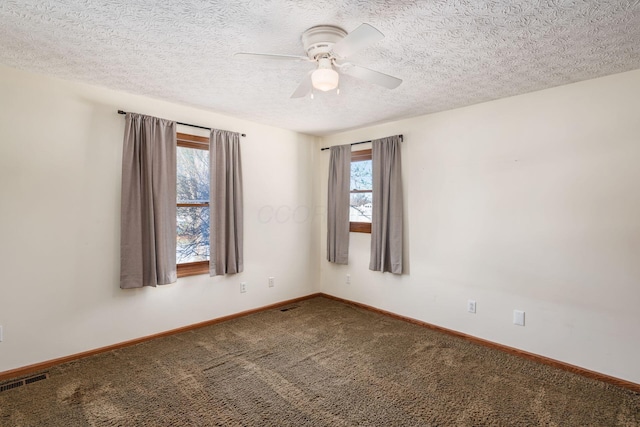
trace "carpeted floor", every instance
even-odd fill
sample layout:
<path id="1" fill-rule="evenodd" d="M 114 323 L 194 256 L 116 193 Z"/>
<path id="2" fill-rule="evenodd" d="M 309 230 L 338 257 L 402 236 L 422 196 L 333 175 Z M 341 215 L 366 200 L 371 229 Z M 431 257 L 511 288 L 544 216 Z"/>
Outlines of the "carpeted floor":
<path id="1" fill-rule="evenodd" d="M 640 426 L 640 394 L 513 356 L 405 322 L 323 298 L 314 298 L 286 311 L 275 309 L 50 368 L 49 379 L 0 393 L 0 426 L 435 426 Z"/>

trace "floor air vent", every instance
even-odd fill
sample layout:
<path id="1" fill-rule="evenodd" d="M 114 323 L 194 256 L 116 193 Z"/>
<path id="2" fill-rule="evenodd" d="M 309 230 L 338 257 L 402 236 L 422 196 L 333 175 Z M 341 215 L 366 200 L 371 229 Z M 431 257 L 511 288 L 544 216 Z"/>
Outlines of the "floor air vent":
<path id="1" fill-rule="evenodd" d="M 283 308 L 280 309 L 281 312 L 284 312 L 298 308 L 300 306 L 295 305 L 293 306 L 291 306 Z"/>
<path id="2" fill-rule="evenodd" d="M 16 388 L 36 382 L 43 380 L 48 379 L 48 373 L 44 373 L 17 380 L 13 380 L 5 383 L 0 384 L 0 392 Z"/>

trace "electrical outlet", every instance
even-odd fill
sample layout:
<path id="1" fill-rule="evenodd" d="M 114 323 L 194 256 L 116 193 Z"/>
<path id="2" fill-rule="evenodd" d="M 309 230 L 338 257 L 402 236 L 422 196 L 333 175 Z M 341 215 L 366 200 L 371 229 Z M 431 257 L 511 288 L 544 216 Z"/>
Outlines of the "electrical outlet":
<path id="1" fill-rule="evenodd" d="M 241 282 L 240 285 L 240 291 L 241 293 L 245 293 L 247 290 L 247 283 L 245 282 Z"/>
<path id="2" fill-rule="evenodd" d="M 3 328 L 0 324 L 0 342 L 4 341 L 3 340 Z"/>
<path id="3" fill-rule="evenodd" d="M 270 287 L 274 287 L 275 285 L 275 278 L 273 277 L 269 277 L 268 280 L 268 286 Z"/>
<path id="4" fill-rule="evenodd" d="M 348 274 L 346 276 L 346 284 L 350 284 L 351 282 L 351 276 L 352 275 Z"/>
<path id="5" fill-rule="evenodd" d="M 521 326 L 525 326 L 525 312 L 520 310 L 514 310 L 513 313 L 513 324 Z"/>
<path id="6" fill-rule="evenodd" d="M 474 300 L 468 300 L 468 303 L 467 308 L 469 313 L 476 313 L 476 301 Z"/>

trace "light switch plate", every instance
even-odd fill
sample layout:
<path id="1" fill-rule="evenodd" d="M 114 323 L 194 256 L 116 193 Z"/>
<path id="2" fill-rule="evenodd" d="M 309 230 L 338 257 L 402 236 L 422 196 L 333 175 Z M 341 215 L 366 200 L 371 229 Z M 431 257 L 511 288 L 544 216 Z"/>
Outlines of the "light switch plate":
<path id="1" fill-rule="evenodd" d="M 515 325 L 524 326 L 525 324 L 525 312 L 520 310 L 514 310 L 513 315 L 513 322 Z"/>

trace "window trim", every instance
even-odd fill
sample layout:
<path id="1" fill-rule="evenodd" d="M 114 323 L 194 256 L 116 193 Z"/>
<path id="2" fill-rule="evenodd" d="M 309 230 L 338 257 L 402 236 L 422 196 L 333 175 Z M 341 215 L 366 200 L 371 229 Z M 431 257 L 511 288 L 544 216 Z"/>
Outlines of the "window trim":
<path id="1" fill-rule="evenodd" d="M 351 156 L 351 163 L 361 161 L 372 160 L 372 149 L 362 149 L 364 150 L 352 151 Z M 350 232 L 354 232 L 365 233 L 371 234 L 371 222 L 350 222 Z M 364 192 L 368 193 L 373 191 L 350 190 L 350 194 L 355 193 Z"/>
<path id="2" fill-rule="evenodd" d="M 177 276 L 178 278 L 190 276 L 195 275 L 205 274 L 209 272 L 209 261 L 198 261 L 196 262 L 177 264 Z"/>
<path id="3" fill-rule="evenodd" d="M 177 147 L 193 148 L 203 150 L 209 150 L 209 138 L 193 135 L 181 133 L 176 133 Z M 177 264 L 177 276 L 178 278 L 209 273 L 209 261 L 197 261 L 195 262 L 183 263 Z M 177 203 L 177 207 L 205 207 L 209 206 L 209 203 L 188 204 L 182 203 Z"/>

